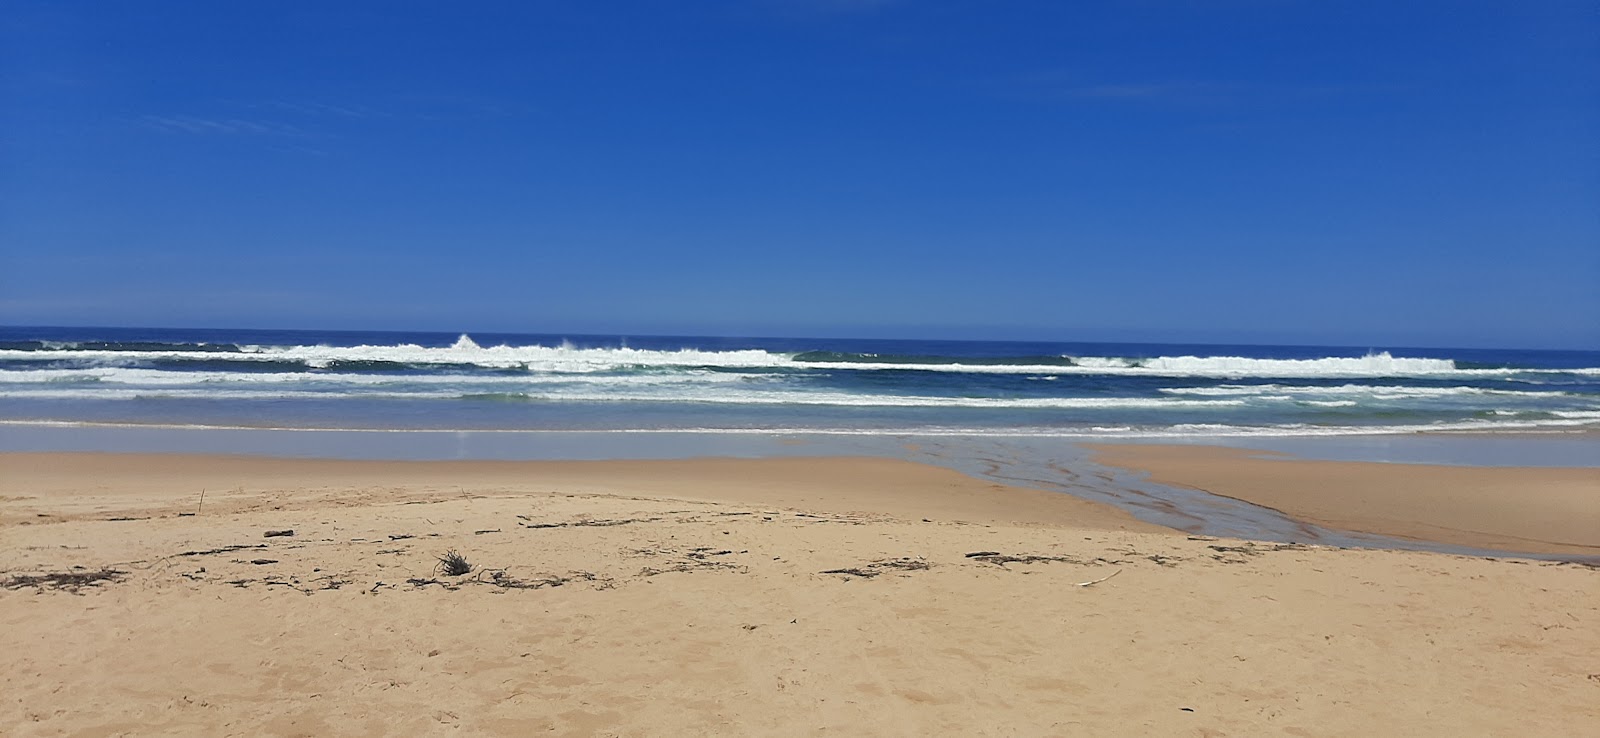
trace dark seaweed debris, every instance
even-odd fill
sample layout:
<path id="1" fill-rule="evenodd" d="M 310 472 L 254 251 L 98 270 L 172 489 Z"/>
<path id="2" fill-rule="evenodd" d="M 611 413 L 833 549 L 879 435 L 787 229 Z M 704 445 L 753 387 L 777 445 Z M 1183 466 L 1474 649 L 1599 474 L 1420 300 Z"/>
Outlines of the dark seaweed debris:
<path id="1" fill-rule="evenodd" d="M 891 571 L 919 571 L 931 568 L 929 563 L 919 558 L 897 558 L 874 562 L 858 567 L 844 568 L 822 571 L 821 574 L 837 574 L 861 578 L 872 578 Z"/>
<path id="2" fill-rule="evenodd" d="M 75 593 L 86 587 L 97 587 L 106 582 L 119 583 L 126 574 L 124 571 L 106 568 L 90 571 L 59 572 L 31 575 L 27 574 L 15 575 L 1 584 L 6 589 L 16 590 L 30 587 L 42 590 L 62 590 Z"/>

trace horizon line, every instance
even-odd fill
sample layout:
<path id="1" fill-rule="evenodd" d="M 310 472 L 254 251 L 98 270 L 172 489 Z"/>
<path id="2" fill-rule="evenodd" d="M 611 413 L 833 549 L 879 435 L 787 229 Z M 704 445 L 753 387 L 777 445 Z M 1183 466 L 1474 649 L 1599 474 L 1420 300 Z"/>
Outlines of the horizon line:
<path id="1" fill-rule="evenodd" d="M 1077 340 L 1030 338 L 1021 339 L 945 338 L 918 338 L 879 336 L 771 335 L 743 334 L 628 332 L 566 332 L 454 329 L 444 330 L 422 329 L 317 328 L 214 327 L 135 325 L 26 325 L 0 324 L 0 330 L 29 329 L 193 331 L 244 331 L 302 333 L 431 334 L 466 336 L 470 338 L 472 334 L 540 337 L 677 338 L 700 338 L 760 340 L 877 341 L 973 343 L 1095 344 L 1114 345 L 1219 346 L 1273 348 L 1324 348 L 1374 351 L 1416 349 L 1435 351 L 1448 350 L 1481 351 L 1534 351 L 1568 353 L 1600 353 L 1600 348 L 1569 348 L 1441 345 L 1406 345 L 1395 343 L 1265 343 L 1248 341 L 1114 340 Z"/>

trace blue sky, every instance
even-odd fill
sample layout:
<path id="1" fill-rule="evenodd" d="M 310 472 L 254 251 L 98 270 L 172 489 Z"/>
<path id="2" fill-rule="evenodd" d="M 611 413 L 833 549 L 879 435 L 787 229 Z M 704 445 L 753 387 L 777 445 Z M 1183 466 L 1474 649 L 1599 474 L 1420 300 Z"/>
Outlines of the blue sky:
<path id="1" fill-rule="evenodd" d="M 801 335 L 1600 348 L 1600 15 L 1589 2 L 1295 2 L 1291 0 L 1004 2 L 853 0 L 707 0 L 702 2 L 6 3 L 0 40 L 0 323 Z"/>

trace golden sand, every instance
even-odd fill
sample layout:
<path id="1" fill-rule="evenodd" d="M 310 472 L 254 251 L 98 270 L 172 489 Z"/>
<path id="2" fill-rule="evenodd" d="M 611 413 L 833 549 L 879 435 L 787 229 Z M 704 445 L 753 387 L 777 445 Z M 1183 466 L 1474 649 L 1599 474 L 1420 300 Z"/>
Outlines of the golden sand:
<path id="1" fill-rule="evenodd" d="M 1272 508 L 1297 519 L 1332 528 L 1487 549 L 1600 557 L 1600 468 L 1508 468 L 1305 460 L 1253 450 L 1207 446 L 1120 445 L 1090 446 L 1101 463 L 1147 472 L 1153 482 L 1194 488 Z"/>
<path id="2" fill-rule="evenodd" d="M 555 463 L 314 462 L 202 457 L 0 454 L 0 577 L 16 586 L 0 593 L 0 730 L 9 735 L 381 736 L 385 735 L 1255 735 L 1332 736 L 1586 735 L 1600 720 L 1600 571 L 1577 565 L 1190 539 L 1074 498 L 987 484 L 943 469 L 872 459 Z M 455 550 L 475 567 L 462 577 L 439 572 L 436 557 Z"/>

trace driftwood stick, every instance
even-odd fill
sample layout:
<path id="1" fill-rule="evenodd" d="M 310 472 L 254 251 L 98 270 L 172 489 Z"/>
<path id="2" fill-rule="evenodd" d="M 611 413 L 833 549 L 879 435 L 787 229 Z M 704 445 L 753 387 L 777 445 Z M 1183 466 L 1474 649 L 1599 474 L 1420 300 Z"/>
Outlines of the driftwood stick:
<path id="1" fill-rule="evenodd" d="M 1111 574 L 1101 578 L 1083 582 L 1076 583 L 1075 586 L 1082 587 L 1087 587 L 1109 580 L 1122 572 L 1121 568 Z"/>

